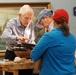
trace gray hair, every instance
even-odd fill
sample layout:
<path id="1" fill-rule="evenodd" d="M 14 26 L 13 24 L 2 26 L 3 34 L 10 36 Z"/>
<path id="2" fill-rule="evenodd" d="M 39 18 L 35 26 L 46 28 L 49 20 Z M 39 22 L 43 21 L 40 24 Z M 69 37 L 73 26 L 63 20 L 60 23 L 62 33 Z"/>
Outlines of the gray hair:
<path id="1" fill-rule="evenodd" d="M 19 13 L 20 14 L 22 14 L 23 15 L 29 11 L 32 12 L 32 13 L 34 17 L 34 12 L 32 8 L 28 5 L 24 5 L 20 8 Z"/>

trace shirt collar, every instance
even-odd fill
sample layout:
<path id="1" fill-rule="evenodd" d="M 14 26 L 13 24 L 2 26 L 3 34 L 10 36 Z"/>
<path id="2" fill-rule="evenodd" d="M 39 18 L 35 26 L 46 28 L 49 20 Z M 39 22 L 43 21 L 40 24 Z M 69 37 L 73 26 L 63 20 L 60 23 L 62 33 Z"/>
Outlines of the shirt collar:
<path id="1" fill-rule="evenodd" d="M 30 28 L 30 25 L 34 23 L 33 22 L 32 20 L 29 25 L 26 27 L 22 25 L 21 25 L 19 17 L 17 17 L 17 24 L 19 27 Z"/>
<path id="2" fill-rule="evenodd" d="M 19 17 L 17 17 L 17 25 L 20 27 L 24 27 L 25 29 L 25 26 L 21 25 Z"/>
<path id="3" fill-rule="evenodd" d="M 49 28 L 49 30 L 52 30 L 53 28 L 53 23 L 54 22 L 50 23 Z"/>

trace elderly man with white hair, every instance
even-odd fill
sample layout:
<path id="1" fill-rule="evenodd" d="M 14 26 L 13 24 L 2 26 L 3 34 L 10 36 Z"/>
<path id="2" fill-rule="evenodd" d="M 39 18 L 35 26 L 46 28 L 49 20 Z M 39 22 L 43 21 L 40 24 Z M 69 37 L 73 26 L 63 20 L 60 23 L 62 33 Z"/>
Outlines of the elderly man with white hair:
<path id="1" fill-rule="evenodd" d="M 18 17 L 11 19 L 8 21 L 5 29 L 2 34 L 1 39 L 5 41 L 6 41 L 6 48 L 5 59 L 14 60 L 14 59 L 16 56 L 14 52 L 11 48 L 11 45 L 20 44 L 23 42 L 30 43 L 31 44 L 35 44 L 35 40 L 34 42 L 35 38 L 34 31 L 34 25 L 32 19 L 34 15 L 34 12 L 32 8 L 28 5 L 23 5 L 20 9 L 18 15 Z M 19 75 L 32 75 L 33 70 L 31 69 L 29 70 L 21 70 L 19 71 Z M 5 72 L 5 75 L 14 75 L 11 73 Z"/>

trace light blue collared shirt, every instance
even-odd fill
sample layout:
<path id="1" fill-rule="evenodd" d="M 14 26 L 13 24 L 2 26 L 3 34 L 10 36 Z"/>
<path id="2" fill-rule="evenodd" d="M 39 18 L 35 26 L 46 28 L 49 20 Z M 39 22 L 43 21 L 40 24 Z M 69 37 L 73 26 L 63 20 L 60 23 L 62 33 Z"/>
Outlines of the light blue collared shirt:
<path id="1" fill-rule="evenodd" d="M 29 26 L 25 27 L 21 25 L 19 18 L 19 17 L 16 18 L 14 18 L 8 21 L 7 25 L 5 29 L 2 34 L 1 39 L 5 41 L 6 41 L 6 49 L 11 50 L 10 48 L 11 46 L 10 45 L 19 43 L 21 41 L 17 41 L 16 38 L 18 36 L 24 36 L 25 33 L 27 29 L 31 30 L 29 32 L 29 36 L 28 37 L 31 41 L 32 42 L 28 41 L 28 43 L 36 44 L 35 43 L 34 39 L 35 40 L 34 27 L 34 25 L 32 21 Z M 27 36 L 26 35 L 26 37 L 27 37 Z"/>

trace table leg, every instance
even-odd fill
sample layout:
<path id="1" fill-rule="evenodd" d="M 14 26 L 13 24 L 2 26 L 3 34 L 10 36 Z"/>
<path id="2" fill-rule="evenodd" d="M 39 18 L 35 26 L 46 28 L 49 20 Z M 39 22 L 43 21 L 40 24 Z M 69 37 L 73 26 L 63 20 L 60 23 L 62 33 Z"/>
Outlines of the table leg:
<path id="1" fill-rule="evenodd" d="M 3 71 L 0 71 L 0 75 L 3 75 Z"/>
<path id="2" fill-rule="evenodd" d="M 16 71 L 13 71 L 13 75 L 18 75 L 18 70 L 14 70 Z"/>

